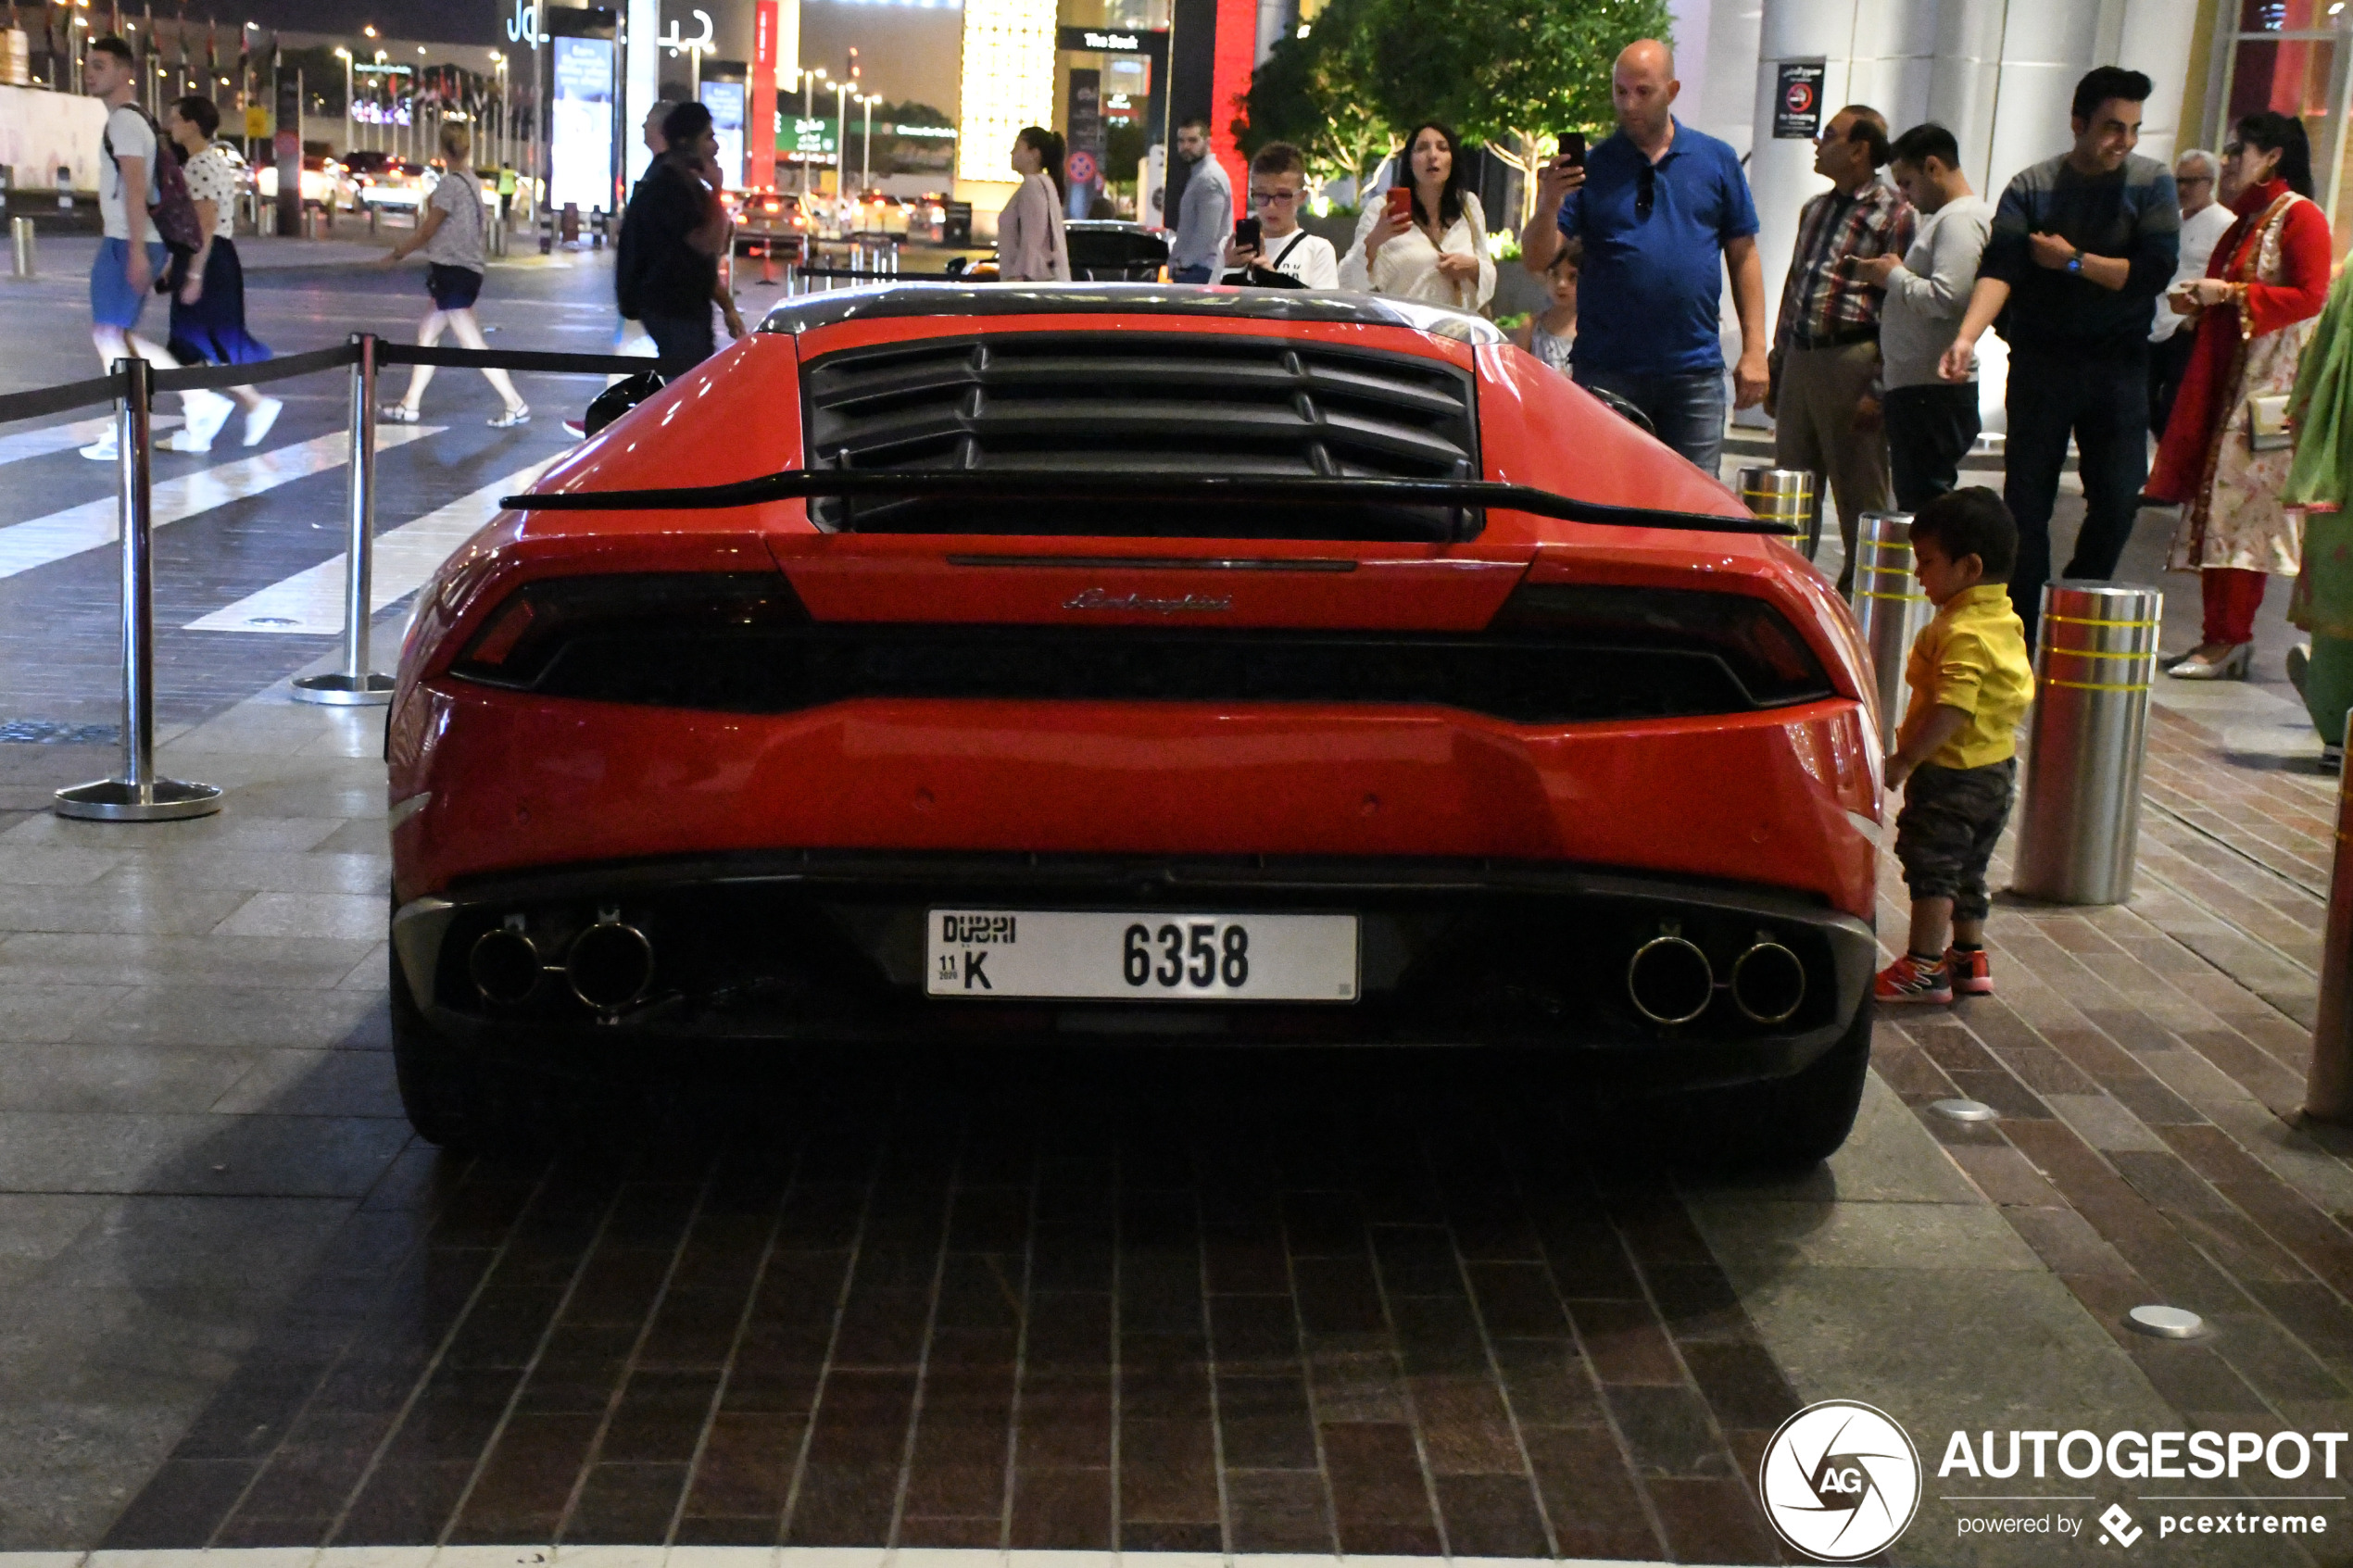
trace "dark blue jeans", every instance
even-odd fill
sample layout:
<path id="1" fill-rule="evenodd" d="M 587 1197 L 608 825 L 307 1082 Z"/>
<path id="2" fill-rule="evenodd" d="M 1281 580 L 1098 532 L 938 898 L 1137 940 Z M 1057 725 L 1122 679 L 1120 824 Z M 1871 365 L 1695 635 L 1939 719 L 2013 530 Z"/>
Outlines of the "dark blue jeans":
<path id="1" fill-rule="evenodd" d="M 1649 419 L 1659 440 L 1713 477 L 1718 477 L 1726 409 L 1725 377 L 1720 370 L 1692 373 L 1636 374 L 1615 371 L 1578 362 L 1573 365 L 1573 378 L 1579 385 L 1604 389 L 1627 400 Z"/>
<path id="2" fill-rule="evenodd" d="M 1173 269 L 1171 272 L 1171 282 L 1177 283 L 1195 284 L 1207 283 L 1212 281 L 1213 267 L 1207 263 L 1200 266 Z"/>
<path id="3" fill-rule="evenodd" d="M 2060 575 L 2066 578 L 2107 579 L 2112 575 L 2137 518 L 2140 493 L 2147 479 L 2148 366 L 2145 352 L 2107 359 L 2012 351 L 2006 395 L 2007 420 L 2004 497 L 2018 524 L 2018 557 L 2009 580 L 2010 600 L 2024 622 L 2028 647 L 2035 646 L 2042 587 L 2051 575 L 2049 524 L 2071 434 L 2075 445 L 2086 511 L 2072 556 Z"/>

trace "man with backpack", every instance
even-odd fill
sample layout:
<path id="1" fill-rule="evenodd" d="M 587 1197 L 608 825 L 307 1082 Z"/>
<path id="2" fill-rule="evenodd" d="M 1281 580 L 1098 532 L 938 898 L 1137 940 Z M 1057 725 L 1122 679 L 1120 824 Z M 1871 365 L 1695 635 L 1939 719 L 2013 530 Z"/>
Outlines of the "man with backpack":
<path id="1" fill-rule="evenodd" d="M 177 369 L 178 361 L 166 350 L 134 333 L 157 277 L 166 272 L 173 248 L 194 255 L 203 239 L 180 167 L 163 148 L 156 125 L 136 107 L 137 81 L 133 52 L 120 37 L 109 34 L 91 43 L 85 63 L 84 90 L 108 106 L 100 171 L 100 202 L 104 235 L 93 266 L 90 283 L 94 345 L 106 369 L 134 354 L 160 369 Z M 214 391 L 190 390 L 181 394 L 193 446 L 207 448 L 235 407 L 231 399 Z M 120 455 L 112 431 L 81 453 L 94 460 L 114 460 Z"/>

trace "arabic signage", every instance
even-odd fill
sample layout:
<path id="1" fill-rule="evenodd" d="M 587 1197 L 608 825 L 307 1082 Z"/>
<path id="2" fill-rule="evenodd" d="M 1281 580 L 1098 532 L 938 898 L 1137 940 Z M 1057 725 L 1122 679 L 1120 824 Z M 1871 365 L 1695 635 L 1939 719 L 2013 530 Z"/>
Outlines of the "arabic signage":
<path id="1" fill-rule="evenodd" d="M 1818 134 L 1821 121 L 1821 101 L 1826 62 L 1822 59 L 1778 61 L 1773 105 L 1773 139 L 1814 140 Z"/>
<path id="2" fill-rule="evenodd" d="M 794 157 L 804 159 L 815 158 L 829 159 L 837 150 L 836 138 L 837 121 L 829 117 L 797 117 L 786 122 L 785 150 Z"/>

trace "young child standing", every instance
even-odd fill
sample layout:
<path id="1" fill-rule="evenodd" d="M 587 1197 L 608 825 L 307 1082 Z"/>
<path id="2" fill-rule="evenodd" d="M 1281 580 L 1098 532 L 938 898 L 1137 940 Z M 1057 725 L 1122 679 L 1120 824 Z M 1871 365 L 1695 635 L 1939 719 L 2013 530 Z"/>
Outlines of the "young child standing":
<path id="1" fill-rule="evenodd" d="M 1989 995 L 1994 991 L 1982 935 L 1989 909 L 1985 872 L 2015 797 L 2017 724 L 2033 697 L 2033 675 L 2020 621 L 2006 587 L 2017 552 L 2017 525 L 2000 497 L 1988 487 L 1969 487 L 1938 496 L 1917 513 L 1910 531 L 1917 577 L 1938 613 L 1914 643 L 1905 671 L 1911 696 L 1885 771 L 1888 788 L 1905 788 L 1905 803 L 1896 822 L 1896 851 L 1912 900 L 1908 949 L 1874 982 L 1878 1002 L 1951 1003 L 1955 994 Z"/>

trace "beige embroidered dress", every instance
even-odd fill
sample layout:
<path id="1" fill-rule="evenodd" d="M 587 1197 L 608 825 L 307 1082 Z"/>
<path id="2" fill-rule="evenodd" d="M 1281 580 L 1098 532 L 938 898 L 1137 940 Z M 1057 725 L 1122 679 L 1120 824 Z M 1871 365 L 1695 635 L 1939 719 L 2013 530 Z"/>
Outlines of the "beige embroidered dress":
<path id="1" fill-rule="evenodd" d="M 2169 562 L 2172 570 L 2232 569 L 2293 576 L 2301 571 L 2303 510 L 2284 505 L 2282 495 L 2293 453 L 2285 448 L 2256 452 L 2248 443 L 2249 398 L 2289 393 L 2318 308 L 2301 310 L 2301 295 L 2309 291 L 2312 231 L 2326 246 L 2326 225 L 2314 204 L 2281 186 L 2218 245 L 2208 275 L 2237 284 L 2232 302 L 2204 311 L 2196 354 L 2166 433 L 2148 489 L 2153 497 L 2184 502 Z M 2323 292 L 2327 282 L 2324 248 L 2317 283 Z"/>

